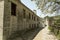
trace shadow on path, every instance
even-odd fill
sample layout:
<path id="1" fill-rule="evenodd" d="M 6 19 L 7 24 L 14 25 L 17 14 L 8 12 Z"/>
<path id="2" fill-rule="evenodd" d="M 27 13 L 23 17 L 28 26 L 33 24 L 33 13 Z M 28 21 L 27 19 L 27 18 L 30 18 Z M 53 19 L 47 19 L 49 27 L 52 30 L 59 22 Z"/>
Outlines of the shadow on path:
<path id="1" fill-rule="evenodd" d="M 9 40 L 33 40 L 33 38 L 37 35 L 39 31 L 43 29 L 44 28 L 35 28 L 30 30 L 24 31 L 17 31 L 17 32 L 12 34 L 8 39 Z"/>

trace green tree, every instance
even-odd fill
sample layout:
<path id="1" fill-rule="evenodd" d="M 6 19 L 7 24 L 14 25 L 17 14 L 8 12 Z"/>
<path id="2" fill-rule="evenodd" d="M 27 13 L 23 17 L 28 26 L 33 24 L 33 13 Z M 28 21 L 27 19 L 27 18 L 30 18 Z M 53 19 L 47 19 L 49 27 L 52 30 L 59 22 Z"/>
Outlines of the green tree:
<path id="1" fill-rule="evenodd" d="M 35 2 L 38 8 L 39 9 L 44 13 L 52 13 L 60 9 L 59 8 L 58 6 L 60 5 L 60 1 L 58 0 L 31 0 L 33 1 L 37 1 Z M 57 9 L 57 7 L 58 7 L 58 8 Z"/>

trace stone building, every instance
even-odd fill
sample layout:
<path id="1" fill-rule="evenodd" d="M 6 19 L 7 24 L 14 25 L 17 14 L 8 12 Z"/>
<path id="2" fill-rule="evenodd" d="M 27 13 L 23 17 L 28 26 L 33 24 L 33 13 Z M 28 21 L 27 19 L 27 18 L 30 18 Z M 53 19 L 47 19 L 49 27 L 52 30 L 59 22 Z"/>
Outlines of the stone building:
<path id="1" fill-rule="evenodd" d="M 0 27 L 1 31 L 1 33 L 0 37 L 1 35 L 0 40 L 5 40 L 10 36 L 8 35 L 12 35 L 12 33 L 13 33 L 20 30 L 21 31 L 22 30 L 26 30 L 34 28 L 40 27 L 40 17 L 39 17 L 32 11 L 23 4 L 22 4 L 20 0 L 0 0 L 0 25 L 1 29 Z M 3 35 L 3 36 L 2 37 L 2 35 Z"/>
<path id="2" fill-rule="evenodd" d="M 45 27 L 49 26 L 49 16 L 45 16 L 47 17 L 44 17 L 43 22 L 43 27 Z"/>

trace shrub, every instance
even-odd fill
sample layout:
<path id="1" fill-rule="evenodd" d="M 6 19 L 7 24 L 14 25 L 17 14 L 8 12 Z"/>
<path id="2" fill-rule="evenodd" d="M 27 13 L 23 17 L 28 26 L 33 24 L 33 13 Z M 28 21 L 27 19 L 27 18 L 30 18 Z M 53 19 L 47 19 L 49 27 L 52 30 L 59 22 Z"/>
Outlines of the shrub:
<path id="1" fill-rule="evenodd" d="M 50 25 L 48 28 L 52 33 L 53 29 Z"/>

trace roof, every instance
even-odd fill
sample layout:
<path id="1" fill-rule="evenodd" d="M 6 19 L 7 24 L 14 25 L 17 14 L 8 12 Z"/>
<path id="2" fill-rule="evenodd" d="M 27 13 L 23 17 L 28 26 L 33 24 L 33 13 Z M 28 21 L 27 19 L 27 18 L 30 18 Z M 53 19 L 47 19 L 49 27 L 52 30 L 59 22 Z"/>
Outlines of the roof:
<path id="1" fill-rule="evenodd" d="M 21 0 L 15 0 L 18 1 L 16 2 L 21 4 L 30 11 L 36 16 L 39 17 L 39 16 L 35 14 L 32 10 L 22 3 Z M 12 1 L 13 0 L 11 0 L 11 1 Z"/>
<path id="2" fill-rule="evenodd" d="M 35 14 L 32 10 L 25 5 L 19 0 L 20 3 L 29 10 L 35 15 L 40 18 L 39 16 Z"/>

